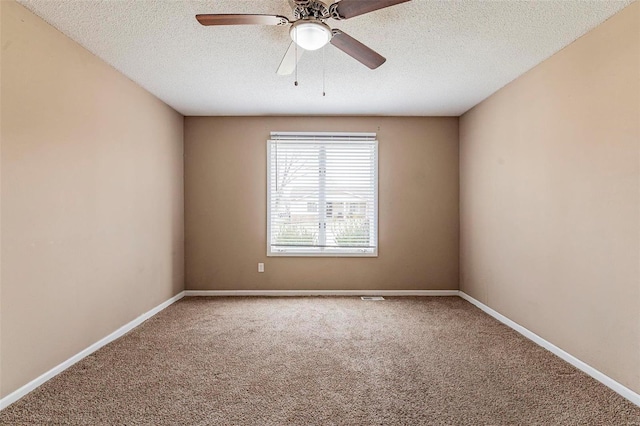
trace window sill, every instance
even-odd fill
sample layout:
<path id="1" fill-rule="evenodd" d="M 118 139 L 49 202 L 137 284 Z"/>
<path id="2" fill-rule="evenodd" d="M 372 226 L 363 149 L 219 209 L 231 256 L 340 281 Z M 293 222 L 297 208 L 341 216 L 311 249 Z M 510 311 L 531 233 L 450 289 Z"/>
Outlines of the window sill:
<path id="1" fill-rule="evenodd" d="M 360 251 L 346 252 L 330 252 L 308 251 L 267 251 L 267 257 L 334 257 L 332 258 L 341 257 L 356 257 L 365 258 L 378 257 L 377 249 L 373 252 L 364 252 Z"/>

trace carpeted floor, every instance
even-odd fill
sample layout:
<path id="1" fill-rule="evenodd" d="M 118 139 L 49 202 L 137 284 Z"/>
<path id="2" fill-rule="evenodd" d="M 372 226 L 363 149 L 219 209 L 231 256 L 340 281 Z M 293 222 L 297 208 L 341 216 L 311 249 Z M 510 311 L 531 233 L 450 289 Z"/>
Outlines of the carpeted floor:
<path id="1" fill-rule="evenodd" d="M 63 425 L 425 425 L 640 425 L 640 408 L 457 297 L 391 298 L 381 302 L 366 302 L 356 298 L 184 298 L 122 338 L 97 351 L 0 413 L 0 425 Z"/>

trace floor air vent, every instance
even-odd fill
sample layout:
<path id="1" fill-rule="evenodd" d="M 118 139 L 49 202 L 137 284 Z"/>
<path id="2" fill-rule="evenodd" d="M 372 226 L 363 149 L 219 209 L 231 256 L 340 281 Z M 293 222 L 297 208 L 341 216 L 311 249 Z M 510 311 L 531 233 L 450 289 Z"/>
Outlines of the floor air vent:
<path id="1" fill-rule="evenodd" d="M 384 297 L 380 296 L 363 296 L 362 295 L 361 300 L 368 301 L 378 301 L 385 300 Z"/>

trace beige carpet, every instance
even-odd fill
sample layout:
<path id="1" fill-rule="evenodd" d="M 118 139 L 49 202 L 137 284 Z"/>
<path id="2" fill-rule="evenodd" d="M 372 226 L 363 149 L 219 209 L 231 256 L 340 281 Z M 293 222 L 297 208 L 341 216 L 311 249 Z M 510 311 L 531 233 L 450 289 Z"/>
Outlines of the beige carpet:
<path id="1" fill-rule="evenodd" d="M 391 298 L 382 302 L 365 302 L 355 298 L 326 298 L 184 298 L 120 339 L 93 354 L 0 413 L 0 424 L 149 425 L 606 425 L 640 425 L 640 408 L 457 297 Z"/>

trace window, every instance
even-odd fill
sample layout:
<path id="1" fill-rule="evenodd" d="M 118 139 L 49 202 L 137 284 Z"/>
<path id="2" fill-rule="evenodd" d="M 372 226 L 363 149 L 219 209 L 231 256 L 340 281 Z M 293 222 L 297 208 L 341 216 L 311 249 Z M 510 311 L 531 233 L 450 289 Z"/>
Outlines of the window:
<path id="1" fill-rule="evenodd" d="M 279 133 L 272 133 L 268 143 L 267 256 L 377 256 L 377 142 L 375 133 Z"/>

